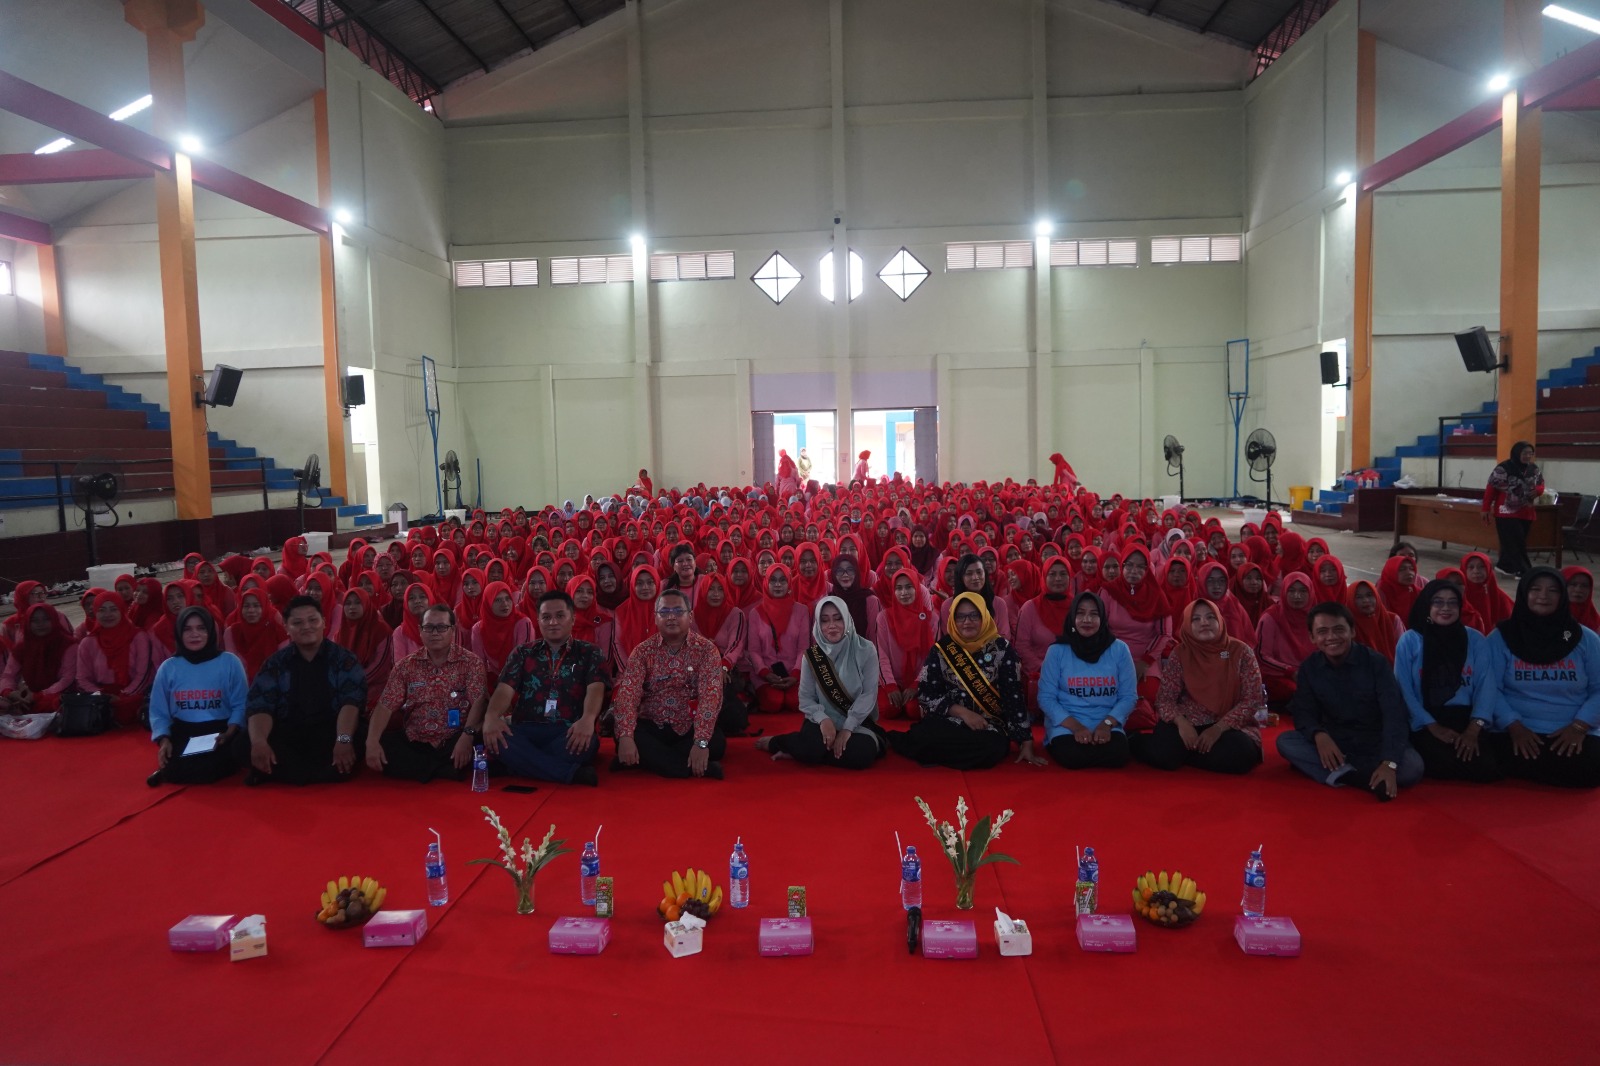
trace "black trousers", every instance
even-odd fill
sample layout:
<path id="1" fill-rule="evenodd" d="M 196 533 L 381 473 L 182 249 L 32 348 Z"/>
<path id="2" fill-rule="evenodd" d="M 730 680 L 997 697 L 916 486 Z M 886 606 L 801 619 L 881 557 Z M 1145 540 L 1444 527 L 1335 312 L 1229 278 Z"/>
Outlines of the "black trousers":
<path id="1" fill-rule="evenodd" d="M 721 708 L 717 720 L 717 728 L 726 736 L 742 736 L 747 733 L 749 721 L 749 706 L 740 695 L 737 674 L 730 673 L 728 681 L 724 685 Z"/>
<path id="2" fill-rule="evenodd" d="M 1550 751 L 1547 738 L 1537 757 L 1530 759 L 1523 758 L 1515 754 L 1508 734 L 1495 734 L 1488 739 L 1507 775 L 1517 779 L 1566 788 L 1600 788 L 1600 738 L 1586 736 L 1579 752 L 1570 756 L 1559 756 Z"/>
<path id="3" fill-rule="evenodd" d="M 1477 783 L 1492 783 L 1504 779 L 1505 773 L 1498 747 L 1487 732 L 1480 733 L 1478 753 L 1470 762 L 1464 762 L 1456 754 L 1454 745 L 1441 741 L 1425 728 L 1411 734 L 1411 745 L 1423 761 L 1425 776 L 1433 779 L 1463 781 Z M 1472 711 L 1470 707 L 1443 707 L 1433 711 L 1435 720 L 1441 725 L 1459 732 L 1470 726 Z"/>
<path id="4" fill-rule="evenodd" d="M 695 742 L 692 731 L 679 735 L 669 728 L 653 722 L 638 720 L 633 738 L 638 749 L 641 767 L 666 778 L 687 778 L 693 776 L 687 762 Z M 721 760 L 726 752 L 726 738 L 719 728 L 714 730 L 709 742 L 708 753 L 712 763 Z"/>
<path id="5" fill-rule="evenodd" d="M 402 730 L 383 733 L 379 739 L 386 761 L 383 772 L 384 776 L 426 783 L 436 778 L 444 778 L 457 781 L 464 780 L 471 766 L 459 770 L 453 765 L 452 756 L 455 741 L 451 740 L 438 747 L 427 743 L 408 740 Z"/>
<path id="6" fill-rule="evenodd" d="M 166 766 L 160 773 L 163 781 L 174 784 L 202 784 L 213 783 L 232 775 L 238 768 L 231 750 L 225 745 L 215 747 L 211 751 L 185 756 L 181 754 L 190 738 L 220 734 L 227 728 L 226 719 L 200 723 L 173 719 L 168 728 L 173 751 Z"/>
<path id="7" fill-rule="evenodd" d="M 1126 733 L 1114 730 L 1106 744 L 1079 744 L 1071 733 L 1056 737 L 1045 745 L 1047 753 L 1060 765 L 1068 769 L 1111 768 L 1122 768 L 1129 762 L 1131 755 L 1129 739 Z"/>
<path id="8" fill-rule="evenodd" d="M 1533 522 L 1524 519 L 1508 518 L 1497 516 L 1495 520 L 1500 546 L 1499 560 L 1497 564 L 1500 569 L 1509 573 L 1520 575 L 1532 566 L 1526 551 L 1527 538 Z"/>
<path id="9" fill-rule="evenodd" d="M 890 747 L 899 754 L 926 766 L 942 766 L 962 770 L 991 768 L 1001 763 L 1009 754 L 1010 742 L 1006 735 L 995 730 L 974 730 L 959 721 L 944 714 L 919 719 L 908 730 L 888 733 Z"/>
<path id="10" fill-rule="evenodd" d="M 1151 733 L 1139 735 L 1133 754 L 1149 765 L 1160 770 L 1175 770 L 1185 766 L 1227 774 L 1245 774 L 1262 762 L 1261 746 L 1244 733 L 1231 729 L 1223 733 L 1208 753 L 1202 753 L 1186 748 L 1177 725 L 1172 722 L 1160 722 Z"/>
<path id="11" fill-rule="evenodd" d="M 366 722 L 359 723 L 353 738 L 355 762 L 350 773 L 340 772 L 333 764 L 333 751 L 337 734 L 336 720 L 330 717 L 319 721 L 293 721 L 275 720 L 268 739 L 276 760 L 271 773 L 260 777 L 262 781 L 297 785 L 344 782 L 351 778 L 360 764 L 365 742 Z M 251 743 L 247 729 L 235 735 L 234 746 L 236 761 L 250 774 L 253 770 L 250 761 Z"/>
<path id="12" fill-rule="evenodd" d="M 870 767 L 886 754 L 886 744 L 876 727 L 870 723 L 864 723 L 860 730 L 852 732 L 842 756 L 836 758 L 824 740 L 820 725 L 807 719 L 798 732 L 771 737 L 771 752 L 786 754 L 798 762 L 810 765 L 832 766 L 852 770 L 862 770 Z"/>

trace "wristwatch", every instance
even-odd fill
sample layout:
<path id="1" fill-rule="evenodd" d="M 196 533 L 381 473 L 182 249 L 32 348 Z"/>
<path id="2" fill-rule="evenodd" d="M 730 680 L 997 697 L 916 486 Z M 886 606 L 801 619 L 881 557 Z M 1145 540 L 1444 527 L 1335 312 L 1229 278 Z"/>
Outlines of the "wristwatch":
<path id="1" fill-rule="evenodd" d="M 1476 717 L 1471 719 L 1470 724 L 1482 729 L 1487 727 L 1487 722 L 1485 719 Z"/>
<path id="2" fill-rule="evenodd" d="M 476 738 L 481 737 L 482 733 L 480 729 L 474 728 L 469 726 L 465 726 L 461 728 L 461 733 L 466 736 Z"/>
<path id="3" fill-rule="evenodd" d="M 709 741 L 702 739 L 695 740 L 695 746 L 700 749 L 704 750 L 709 748 Z"/>
<path id="4" fill-rule="evenodd" d="M 1102 725 L 1115 728 L 1119 723 L 1114 717 L 1108 716 L 1102 721 Z"/>
<path id="5" fill-rule="evenodd" d="M 1385 762 L 1384 765 L 1388 768 L 1392 770 L 1398 770 L 1398 762 L 1390 760 Z"/>
<path id="6" fill-rule="evenodd" d="M 338 734 L 336 737 L 336 744 L 353 744 L 353 737 L 349 734 Z"/>

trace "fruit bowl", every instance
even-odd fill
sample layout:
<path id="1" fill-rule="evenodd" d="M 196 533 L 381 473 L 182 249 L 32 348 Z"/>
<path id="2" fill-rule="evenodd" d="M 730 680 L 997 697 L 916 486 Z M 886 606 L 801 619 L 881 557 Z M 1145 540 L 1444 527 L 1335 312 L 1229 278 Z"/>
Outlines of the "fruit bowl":
<path id="1" fill-rule="evenodd" d="M 373 878 L 356 876 L 330 880 L 321 895 L 321 907 L 316 915 L 318 921 L 329 929 L 355 928 L 365 924 L 382 906 L 388 890 Z"/>
<path id="2" fill-rule="evenodd" d="M 1138 877 L 1133 893 L 1135 912 L 1153 924 L 1169 928 L 1180 928 L 1191 924 L 1202 914 L 1206 901 L 1206 894 L 1198 890 L 1194 881 L 1175 871 L 1170 875 L 1164 870 L 1158 874 L 1152 871 Z"/>
<path id="3" fill-rule="evenodd" d="M 702 870 L 689 869 L 683 874 L 674 871 L 669 880 L 663 882 L 663 897 L 658 903 L 658 916 L 667 922 L 678 921 L 684 913 L 693 914 L 702 920 L 707 920 L 719 910 L 723 901 L 723 889 L 719 886 L 713 886 L 709 874 Z"/>

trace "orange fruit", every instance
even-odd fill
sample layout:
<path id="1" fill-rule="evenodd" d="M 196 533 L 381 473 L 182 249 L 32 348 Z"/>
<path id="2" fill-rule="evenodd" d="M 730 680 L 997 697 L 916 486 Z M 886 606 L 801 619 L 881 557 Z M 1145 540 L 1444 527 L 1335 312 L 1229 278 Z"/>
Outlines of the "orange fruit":
<path id="1" fill-rule="evenodd" d="M 679 905 L 675 904 L 667 908 L 665 913 L 665 917 L 668 922 L 673 922 L 678 920 L 681 916 L 681 909 Z"/>

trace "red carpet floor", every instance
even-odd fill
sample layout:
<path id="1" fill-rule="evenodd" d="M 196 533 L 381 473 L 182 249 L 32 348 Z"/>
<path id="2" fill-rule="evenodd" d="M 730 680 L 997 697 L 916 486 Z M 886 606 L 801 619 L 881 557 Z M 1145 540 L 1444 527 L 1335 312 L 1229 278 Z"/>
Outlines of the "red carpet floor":
<path id="1" fill-rule="evenodd" d="M 602 787 L 487 794 L 517 837 L 540 837 L 549 824 L 580 845 L 602 821 L 605 871 L 616 878 L 619 914 L 601 957 L 550 956 L 545 937 L 554 918 L 578 913 L 575 856 L 562 856 L 539 877 L 537 915 L 517 917 L 511 883 L 500 871 L 465 863 L 494 853 L 494 840 L 465 784 L 414 786 L 368 778 L 345 787 L 245 789 L 237 780 L 212 787 L 145 789 L 149 745 L 129 736 L 0 745 L 7 827 L 0 850 L 1 1063 L 477 1063 L 510 1055 L 610 1063 L 681 1052 L 705 1062 L 1097 1062 L 1148 1052 L 1192 1062 L 1593 1062 L 1592 1001 L 1600 959 L 1598 797 L 1508 784 L 1485 789 L 1426 783 L 1390 805 L 1312 785 L 1275 758 L 1242 781 L 1144 770 L 1078 774 L 1010 765 L 983 773 L 924 770 L 894 758 L 859 775 L 770 762 L 743 739 L 732 743 L 726 782 L 675 782 L 602 772 Z M 980 958 L 969 963 L 907 956 L 892 831 L 925 852 L 929 917 L 956 917 L 952 880 L 911 798 L 919 793 L 943 813 L 964 793 L 980 812 L 1018 811 L 999 844 L 1022 865 L 986 868 L 977 887 Z M 1082 954 L 1072 937 L 1073 844 L 1094 843 L 1102 857 L 1102 910 L 1124 911 L 1134 877 L 1145 869 L 1182 867 L 1211 894 L 1207 912 L 1193 928 L 1171 931 L 1140 924 L 1136 955 Z M 416 949 L 364 950 L 358 932 L 324 930 L 310 916 L 329 876 L 370 873 L 391 886 L 389 907 L 421 906 L 427 827 L 444 834 L 453 898 Z M 703 955 L 672 960 L 653 911 L 663 877 L 692 863 L 725 882 L 726 854 L 741 833 L 752 856 L 753 907 L 713 918 Z M 1230 939 L 1242 860 L 1253 844 L 1267 845 L 1270 911 L 1293 916 L 1305 939 L 1300 959 L 1245 958 Z M 270 955 L 247 962 L 168 952 L 164 930 L 188 913 L 265 913 Z M 782 915 L 787 884 L 806 884 L 818 942 L 814 957 L 763 960 L 756 955 L 756 919 Z M 1036 935 L 1032 958 L 1000 958 L 990 928 L 995 905 L 1028 919 Z"/>

